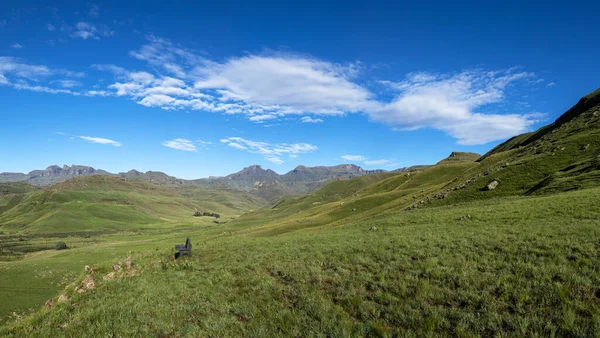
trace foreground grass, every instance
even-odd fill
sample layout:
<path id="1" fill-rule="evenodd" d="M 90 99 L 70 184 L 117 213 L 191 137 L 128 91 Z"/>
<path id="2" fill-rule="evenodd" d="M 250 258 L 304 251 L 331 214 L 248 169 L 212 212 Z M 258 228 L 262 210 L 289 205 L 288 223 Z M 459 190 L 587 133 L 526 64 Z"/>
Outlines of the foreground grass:
<path id="1" fill-rule="evenodd" d="M 339 226 L 313 227 L 266 237 L 259 227 L 252 230 L 226 225 L 201 232 L 191 231 L 195 251 L 191 258 L 175 261 L 168 259 L 173 238 L 146 245 L 146 250 L 134 250 L 133 257 L 137 275 L 106 281 L 101 278 L 122 255 L 100 265 L 96 273 L 97 289 L 82 294 L 72 293 L 72 286 L 65 289 L 70 301 L 0 328 L 0 336 L 320 336 L 556 336 L 587 337 L 600 335 L 600 205 L 594 202 L 600 198 L 600 188 L 543 197 L 509 198 L 404 212 Z M 101 258 L 92 256 L 84 264 L 91 264 Z M 470 214 L 471 220 L 456 220 Z"/>

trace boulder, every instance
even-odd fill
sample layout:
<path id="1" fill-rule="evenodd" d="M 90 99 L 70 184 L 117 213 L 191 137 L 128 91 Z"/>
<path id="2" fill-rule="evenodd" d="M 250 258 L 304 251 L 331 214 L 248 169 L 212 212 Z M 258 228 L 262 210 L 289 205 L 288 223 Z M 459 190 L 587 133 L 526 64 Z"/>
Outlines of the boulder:
<path id="1" fill-rule="evenodd" d="M 371 226 L 370 229 L 370 231 L 375 231 L 378 229 L 374 226 Z"/>
<path id="2" fill-rule="evenodd" d="M 127 270 L 131 269 L 132 265 L 132 260 L 130 256 L 129 256 L 122 262 L 122 266 L 123 264 Z"/>
<path id="3" fill-rule="evenodd" d="M 95 284 L 94 279 L 92 276 L 93 275 L 87 275 L 81 283 L 82 287 L 81 289 L 85 291 L 86 290 L 93 289 L 95 288 Z"/>
<path id="4" fill-rule="evenodd" d="M 60 295 L 57 301 L 59 303 L 63 303 L 68 301 L 68 297 L 64 294 Z"/>
<path id="5" fill-rule="evenodd" d="M 492 181 L 486 186 L 486 190 L 491 190 L 495 189 L 498 185 L 499 184 L 498 180 L 494 180 Z"/>

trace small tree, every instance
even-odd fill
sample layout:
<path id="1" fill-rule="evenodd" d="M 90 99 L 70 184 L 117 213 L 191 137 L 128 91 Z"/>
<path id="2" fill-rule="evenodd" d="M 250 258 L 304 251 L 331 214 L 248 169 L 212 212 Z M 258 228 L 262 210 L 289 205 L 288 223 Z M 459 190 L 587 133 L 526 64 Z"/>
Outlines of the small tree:
<path id="1" fill-rule="evenodd" d="M 61 250 L 68 249 L 68 247 L 65 242 L 59 242 L 57 243 L 56 244 L 56 250 Z"/>

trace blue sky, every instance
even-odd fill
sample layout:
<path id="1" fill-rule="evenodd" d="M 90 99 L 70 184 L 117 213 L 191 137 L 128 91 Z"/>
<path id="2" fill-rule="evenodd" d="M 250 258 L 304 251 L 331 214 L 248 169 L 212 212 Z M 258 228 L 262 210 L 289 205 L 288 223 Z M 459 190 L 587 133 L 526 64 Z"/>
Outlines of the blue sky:
<path id="1" fill-rule="evenodd" d="M 26 172 L 53 164 L 81 164 L 116 172 L 132 169 L 161 171 L 183 178 L 225 175 L 255 163 L 283 174 L 300 164 L 309 166 L 355 163 L 367 169 L 391 169 L 410 165 L 435 163 L 453 151 L 485 152 L 509 137 L 548 124 L 599 85 L 600 23 L 585 14 L 600 12 L 600 5 L 590 1 L 540 5 L 506 1 L 495 4 L 432 2 L 426 4 L 378 2 L 303 2 L 295 5 L 265 2 L 225 3 L 139 2 L 121 6 L 122 2 L 61 2 L 60 7 L 48 6 L 47 2 L 1 1 L 0 8 L 0 171 Z"/>

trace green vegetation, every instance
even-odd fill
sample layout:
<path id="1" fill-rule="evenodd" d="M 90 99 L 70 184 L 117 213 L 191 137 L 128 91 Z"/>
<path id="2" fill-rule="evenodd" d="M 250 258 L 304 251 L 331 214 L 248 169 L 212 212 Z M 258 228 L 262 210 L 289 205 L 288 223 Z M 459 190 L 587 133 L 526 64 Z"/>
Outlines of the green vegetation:
<path id="1" fill-rule="evenodd" d="M 434 166 L 414 168 L 411 172 L 380 173 L 333 181 L 316 192 L 270 204 L 252 194 L 214 188 L 183 187 L 171 189 L 144 182 L 110 177 L 77 178 L 42 190 L 4 195 L 0 220 L 0 318 L 12 317 L 0 330 L 0 336 L 378 336 L 461 336 L 539 336 L 583 337 L 600 336 L 600 184 L 600 108 L 594 95 L 584 98 L 556 122 L 535 132 L 515 137 L 481 157 L 474 153 L 454 153 Z M 172 260 L 173 248 L 187 237 L 192 239 L 194 250 L 190 258 Z M 222 214 L 228 223 L 191 215 L 195 210 Z M 83 279 L 94 278 L 95 287 L 80 294 Z M 130 255 L 133 261 L 132 268 L 113 267 Z M 59 237 L 70 250 L 54 250 Z M 91 265 L 92 277 L 86 276 L 83 266 Z M 492 180 L 499 183 L 494 189 L 484 189 Z M 51 297 L 53 307 L 39 309 Z M 266 174 L 262 168 L 248 168 Z M 299 178 L 306 174 L 298 167 Z"/>
<path id="2" fill-rule="evenodd" d="M 265 236 L 248 229 L 240 230 L 225 228 L 190 231 L 195 251 L 191 258 L 171 262 L 168 248 L 178 240 L 155 242 L 159 251 L 134 250 L 133 257 L 136 275 L 110 280 L 103 279 L 111 270 L 111 264 L 124 258 L 124 253 L 98 266 L 95 273 L 96 289 L 82 294 L 73 292 L 74 285 L 66 286 L 65 293 L 70 300 L 4 327 L 1 336 L 39 335 L 44 336 L 108 335 L 181 336 L 355 336 L 429 335 L 592 336 L 599 334 L 600 304 L 597 300 L 600 258 L 596 240 L 600 234 L 599 205 L 593 202 L 600 197 L 600 188 L 549 196 L 509 198 L 498 201 L 491 200 L 398 213 L 364 222 L 310 229 L 274 236 Z M 459 216 L 472 215 L 472 220 L 456 221 Z"/>
<path id="3" fill-rule="evenodd" d="M 0 183 L 0 195 L 17 194 L 21 194 L 36 190 L 37 189 L 33 186 L 23 182 L 2 182 L 4 183 Z"/>

